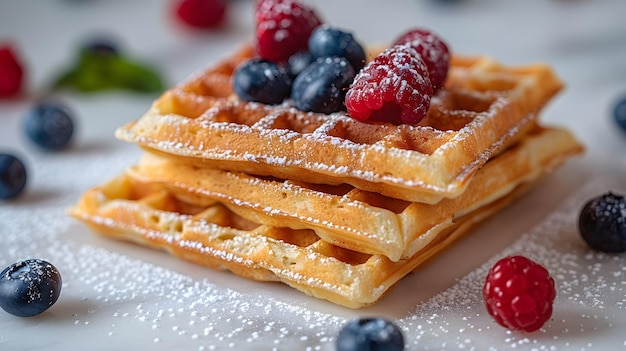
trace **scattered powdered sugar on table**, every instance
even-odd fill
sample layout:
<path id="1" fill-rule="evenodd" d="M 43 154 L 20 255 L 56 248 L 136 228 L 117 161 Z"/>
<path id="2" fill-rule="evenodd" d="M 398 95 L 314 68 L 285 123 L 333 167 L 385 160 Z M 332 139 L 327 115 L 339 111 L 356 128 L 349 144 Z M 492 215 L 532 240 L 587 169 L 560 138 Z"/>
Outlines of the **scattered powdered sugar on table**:
<path id="1" fill-rule="evenodd" d="M 593 349 L 593 343 L 585 341 L 599 334 L 608 333 L 609 329 L 620 328 L 626 311 L 626 259 L 623 255 L 612 255 L 591 251 L 579 236 L 577 228 L 578 214 L 586 200 L 610 189 L 598 182 L 591 184 L 574 196 L 560 208 L 506 249 L 461 279 L 452 287 L 415 307 L 410 316 L 402 320 L 401 324 L 409 336 L 408 345 L 420 350 L 459 349 L 493 350 L 498 349 L 529 349 L 534 350 Z M 550 272 L 555 281 L 557 292 L 553 316 L 540 331 L 533 333 L 510 332 L 493 322 L 483 306 L 482 287 L 487 273 L 496 261 L 504 256 L 522 254 L 544 265 Z M 626 346 L 626 338 L 611 340 L 613 349 Z M 620 315 L 622 322 L 613 322 Z M 606 349 L 604 344 L 597 349 Z"/>
<path id="2" fill-rule="evenodd" d="M 0 228 L 2 232 L 1 263 L 7 265 L 21 259 L 34 257 L 48 260 L 60 269 L 64 284 L 58 303 L 39 317 L 24 320 L 0 312 L 0 349 L 40 348 L 67 349 L 103 345 L 109 348 L 136 346 L 153 350 L 181 348 L 196 350 L 248 349 L 285 350 L 334 350 L 334 339 L 342 325 L 353 315 L 372 315 L 367 311 L 348 311 L 295 293 L 283 295 L 285 288 L 274 296 L 271 284 L 255 283 L 246 286 L 259 286 L 254 291 L 238 286 L 248 281 L 227 274 L 217 273 L 194 265 L 171 266 L 170 256 L 156 252 L 152 261 L 143 260 L 138 252 L 153 252 L 130 244 L 116 243 L 100 238 L 65 214 L 65 209 L 76 201 L 83 191 L 114 176 L 136 160 L 139 153 L 129 153 L 127 148 L 107 149 L 109 164 L 93 161 L 95 155 L 88 151 L 72 151 L 60 156 L 43 155 L 33 163 L 29 193 L 18 201 L 0 205 Z M 586 199 L 608 189 L 605 185 L 591 184 L 498 255 L 462 278 L 452 287 L 415 306 L 407 306 L 407 314 L 394 320 L 403 329 L 408 350 L 464 350 L 527 349 L 531 350 L 604 349 L 589 340 L 603 334 L 618 336 L 626 313 L 626 256 L 591 252 L 577 235 L 576 224 L 579 208 Z M 523 254 L 545 265 L 555 279 L 558 293 L 553 317 L 540 332 L 527 334 L 508 331 L 496 324 L 484 310 L 481 292 L 484 277 L 494 261 L 507 254 Z M 626 336 L 606 341 L 614 348 L 626 347 Z M 122 247 L 123 253 L 112 250 Z"/>

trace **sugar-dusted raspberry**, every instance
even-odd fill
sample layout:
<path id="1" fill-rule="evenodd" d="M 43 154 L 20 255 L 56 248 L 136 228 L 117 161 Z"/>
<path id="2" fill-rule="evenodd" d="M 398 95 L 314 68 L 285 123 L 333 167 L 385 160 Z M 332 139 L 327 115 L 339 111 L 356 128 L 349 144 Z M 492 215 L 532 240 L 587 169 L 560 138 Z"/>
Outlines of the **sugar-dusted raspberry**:
<path id="1" fill-rule="evenodd" d="M 319 18 L 313 9 L 299 3 L 295 0 L 262 0 L 257 3 L 255 16 L 256 22 L 256 49 L 259 56 L 267 60 L 275 62 L 286 62 L 290 56 L 298 52 L 307 50 L 308 40 L 312 32 L 321 22 Z"/>
<path id="2" fill-rule="evenodd" d="M 6 98 L 16 96 L 21 92 L 24 78 L 24 68 L 12 46 L 0 43 L 0 98 Z"/>
<path id="3" fill-rule="evenodd" d="M 406 45 L 398 45 L 386 50 L 365 66 L 357 75 L 346 95 L 346 107 L 350 116 L 361 121 L 369 120 L 390 122 L 396 124 L 415 124 L 424 118 L 430 105 L 431 96 L 433 92 L 426 65 L 415 49 Z"/>
<path id="4" fill-rule="evenodd" d="M 397 39 L 394 44 L 399 45 L 407 44 L 415 48 L 425 61 L 433 87 L 433 91 L 436 92 L 444 85 L 447 77 L 449 66 L 450 54 L 449 49 L 445 42 L 436 34 L 426 29 L 418 28 L 406 32 Z"/>
<path id="5" fill-rule="evenodd" d="M 225 0 L 180 0 L 175 3 L 175 12 L 177 17 L 184 23 L 192 27 L 198 28 L 209 29 L 218 27 L 224 22 L 227 8 Z"/>
<path id="6" fill-rule="evenodd" d="M 549 273 L 543 266 L 523 256 L 510 256 L 501 259 L 493 266 L 487 275 L 483 290 L 483 295 L 488 312 L 501 326 L 513 330 L 521 330 L 531 332 L 540 329 L 551 316 L 556 293 L 554 282 Z"/>

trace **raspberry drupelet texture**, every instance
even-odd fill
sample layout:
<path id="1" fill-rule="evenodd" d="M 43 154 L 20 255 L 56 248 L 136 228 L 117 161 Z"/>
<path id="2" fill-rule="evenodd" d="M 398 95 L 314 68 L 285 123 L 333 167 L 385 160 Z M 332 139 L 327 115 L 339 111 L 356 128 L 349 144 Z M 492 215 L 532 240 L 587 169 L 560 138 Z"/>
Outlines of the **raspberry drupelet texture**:
<path id="1" fill-rule="evenodd" d="M 428 110 L 433 90 L 426 64 L 416 50 L 407 45 L 396 45 L 386 50 L 365 66 L 357 75 L 351 87 L 346 94 L 346 107 L 350 116 L 360 121 L 382 121 L 397 124 L 416 124 L 424 118 Z"/>
<path id="2" fill-rule="evenodd" d="M 419 28 L 410 30 L 401 35 L 395 42 L 394 45 L 409 45 L 415 49 L 423 58 L 428 68 L 429 74 L 433 88 L 435 94 L 440 88 L 444 86 L 447 76 L 449 67 L 450 55 L 449 49 L 445 42 L 436 34 L 426 29 Z"/>
<path id="3" fill-rule="evenodd" d="M 258 55 L 264 59 L 275 62 L 285 62 L 294 54 L 298 52 L 307 50 L 309 37 L 314 29 L 322 23 L 316 13 L 312 9 L 293 0 L 261 0 L 257 3 L 255 16 L 256 22 L 256 50 Z"/>
<path id="4" fill-rule="evenodd" d="M 483 290 L 483 295 L 488 312 L 501 326 L 513 330 L 519 330 L 530 332 L 540 329 L 551 316 L 556 292 L 553 279 L 545 268 L 537 263 L 523 256 L 509 256 L 498 261 L 491 269 L 487 275 Z"/>

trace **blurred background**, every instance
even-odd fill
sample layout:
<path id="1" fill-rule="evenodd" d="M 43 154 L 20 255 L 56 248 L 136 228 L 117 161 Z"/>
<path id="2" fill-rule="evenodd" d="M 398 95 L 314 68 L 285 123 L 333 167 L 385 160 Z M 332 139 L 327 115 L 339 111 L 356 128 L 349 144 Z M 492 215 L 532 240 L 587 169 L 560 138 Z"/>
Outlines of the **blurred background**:
<path id="1" fill-rule="evenodd" d="M 254 37 L 254 2 L 250 0 L 224 0 L 224 21 L 209 29 L 192 28 L 176 14 L 180 0 L 0 0 L 0 48 L 9 46 L 24 68 L 23 85 L 19 94 L 0 99 L 0 152 L 15 152 L 21 156 L 30 170 L 27 194 L 13 202 L 0 203 L 0 257 L 7 262 L 21 258 L 24 254 L 57 257 L 66 273 L 68 287 L 54 317 L 75 309 L 83 320 L 93 321 L 90 335 L 97 336 L 110 330 L 122 336 L 120 346 L 134 335 L 125 334 L 122 325 L 140 326 L 151 341 L 150 324 L 137 323 L 137 319 L 150 314 L 138 309 L 133 296 L 127 312 L 138 317 L 132 322 L 123 322 L 110 316 L 126 307 L 94 300 L 93 284 L 83 276 L 83 270 L 115 274 L 108 258 L 77 250 L 92 247 L 103 248 L 195 278 L 191 285 L 209 276 L 210 281 L 245 293 L 260 291 L 294 303 L 290 307 L 302 305 L 299 293 L 266 285 L 261 286 L 180 262 L 166 255 L 146 253 L 136 248 L 99 239 L 63 215 L 64 209 L 75 201 L 84 190 L 116 175 L 140 155 L 138 147 L 117 141 L 112 135 L 117 127 L 142 115 L 161 91 L 232 52 Z M 368 312 L 401 316 L 406 315 L 406 296 L 417 301 L 426 299 L 446 289 L 463 276 L 509 245 L 590 180 L 607 177 L 623 180 L 626 173 L 626 132 L 616 123 L 614 109 L 617 103 L 626 98 L 626 0 L 537 0 L 515 1 L 485 0 L 301 0 L 315 9 L 325 22 L 352 32 L 362 44 L 391 42 L 408 29 L 422 26 L 435 31 L 445 40 L 454 54 L 487 55 L 510 65 L 543 62 L 552 65 L 567 87 L 546 107 L 541 118 L 547 123 L 567 127 L 585 144 L 587 151 L 584 156 L 568 164 L 536 190 L 492 220 L 430 265 L 414 280 L 428 281 L 417 290 L 405 281 L 385 303 Z M 52 87 L 62 77 L 76 68 L 81 59 L 81 49 L 94 43 L 110 43 L 136 70 L 156 75 L 162 80 L 162 87 L 143 91 L 135 89 L 107 89 L 88 92 L 69 88 L 52 92 Z M 77 130 L 73 147 L 59 153 L 42 152 L 30 145 L 21 131 L 21 119 L 37 101 L 51 94 L 60 99 L 74 112 Z M 19 346 L 21 331 L 56 331 L 50 323 L 44 326 L 0 315 L 0 350 L 4 340 Z M 87 268 L 50 250 L 64 240 L 68 252 L 93 260 Z M 352 312 L 334 309 L 326 304 L 308 301 L 304 304 L 315 313 L 350 316 Z M 145 305 L 163 311 L 169 300 L 161 295 L 161 300 Z M 80 317 L 65 317 L 56 330 L 67 331 L 67 325 Z M 296 323 L 285 328 L 292 337 L 302 331 Z M 84 312 L 87 296 L 98 313 Z M 118 267 L 133 269 L 137 262 L 123 260 Z M 32 214 L 51 222 L 39 223 L 23 216 Z M 49 333 L 49 337 L 62 343 L 63 333 Z M 557 335 L 558 342 L 569 343 L 568 335 Z M 578 345 L 587 344 L 583 332 Z M 624 346 L 623 336 L 617 336 L 618 344 Z M 103 286 L 116 284 L 105 279 Z M 574 324 L 570 330 L 578 332 L 579 327 Z M 318 333 L 310 339 L 326 337 Z M 467 335 L 459 332 L 458 341 Z M 165 321 L 181 322 L 174 317 Z"/>
<path id="2" fill-rule="evenodd" d="M 431 0 L 357 1 L 307 0 L 326 22 L 352 32 L 363 43 L 385 43 L 395 39 L 402 32 L 414 27 L 426 27 L 440 34 L 448 43 L 453 52 L 474 55 L 490 55 L 505 63 L 520 64 L 541 61 L 553 65 L 568 87 L 546 110 L 544 119 L 569 125 L 588 144 L 613 132 L 615 126 L 611 121 L 612 106 L 626 94 L 626 2 L 619 0 L 534 0 L 519 2 L 488 0 Z M 10 43 L 25 67 L 24 94 L 17 99 L 0 99 L 1 114 L 20 114 L 24 104 L 46 93 L 54 80 L 76 63 L 80 46 L 91 41 L 104 38 L 111 41 L 129 58 L 152 68 L 161 75 L 166 86 L 175 84 L 193 72 L 228 54 L 253 37 L 253 1 L 239 0 L 225 0 L 226 15 L 223 22 L 211 29 L 194 29 L 179 19 L 175 9 L 180 4 L 174 0 L 22 0 L 18 1 L 0 0 L 0 43 Z M 84 120 L 80 137 L 106 135 L 102 129 L 111 131 L 118 122 L 136 118 L 156 94 L 140 94 L 116 91 L 92 94 L 82 94 L 69 91 L 63 95 L 75 107 L 80 120 Z M 0 140 L 0 146 L 20 146 L 16 139 Z M 621 141 L 607 145 L 609 150 L 620 150 Z M 592 146 L 591 153 L 601 158 L 604 152 L 595 153 Z M 104 118 L 111 125 L 100 125 Z M 107 108 L 91 108 L 101 105 Z"/>

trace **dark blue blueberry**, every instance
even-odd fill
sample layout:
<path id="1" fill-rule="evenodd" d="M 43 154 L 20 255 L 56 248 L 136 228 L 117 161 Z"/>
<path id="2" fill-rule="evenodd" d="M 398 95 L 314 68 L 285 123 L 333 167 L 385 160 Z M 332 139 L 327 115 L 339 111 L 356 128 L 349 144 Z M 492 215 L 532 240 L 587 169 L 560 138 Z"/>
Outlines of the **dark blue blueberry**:
<path id="1" fill-rule="evenodd" d="M 343 110 L 345 106 L 344 103 L 346 93 L 355 76 L 355 71 L 345 58 L 335 57 L 328 57 L 318 59 L 298 75 L 294 81 L 291 94 L 291 98 L 297 108 L 303 111 L 307 111 L 323 113 L 327 114 Z"/>
<path id="2" fill-rule="evenodd" d="M 233 88 L 238 97 L 246 101 L 258 102 L 271 105 L 280 103 L 290 95 L 292 80 L 285 68 L 275 63 L 260 59 L 251 59 L 239 66 L 234 74 L 233 81 Z"/>
<path id="3" fill-rule="evenodd" d="M 49 101 L 45 101 L 38 104 L 25 116 L 24 123 L 24 128 L 27 136 L 37 145 L 45 149 L 52 150 L 59 150 L 65 148 L 70 142 L 74 133 L 74 124 L 72 112 L 65 106 L 57 102 Z"/>
<path id="4" fill-rule="evenodd" d="M 85 52 L 96 55 L 101 56 L 116 56 L 120 54 L 120 51 L 116 43 L 112 40 L 105 38 L 94 38 L 84 44 L 82 48 Z"/>
<path id="5" fill-rule="evenodd" d="M 609 192 L 589 200 L 583 207 L 579 216 L 579 230 L 581 235 L 587 244 L 593 249 L 605 252 L 617 253 L 626 251 L 626 199 L 622 196 Z"/>
<path id="6" fill-rule="evenodd" d="M 615 120 L 619 126 L 622 130 L 626 131 L 626 97 L 625 97 L 616 104 L 613 111 L 613 116 Z"/>
<path id="7" fill-rule="evenodd" d="M 21 160 L 16 157 L 17 156 L 2 153 L 0 156 L 0 199 L 8 199 L 16 197 L 22 192 L 25 187 L 27 179 L 27 175 L 25 167 Z"/>
<path id="8" fill-rule="evenodd" d="M 61 277 L 56 267 L 48 262 L 38 259 L 29 259 L 15 263 L 4 269 L 0 275 L 0 307 L 10 314 L 21 317 L 29 317 L 37 315 L 43 312 L 52 306 L 57 300 L 60 294 L 62 283 Z"/>
<path id="9" fill-rule="evenodd" d="M 336 341 L 336 351 L 400 351 L 404 350 L 404 338 L 402 333 L 398 327 L 390 321 L 380 318 L 358 318 L 348 322 L 341 330 L 338 335 Z"/>
<path id="10" fill-rule="evenodd" d="M 288 60 L 287 65 L 289 73 L 293 79 L 298 75 L 309 65 L 314 61 L 312 56 L 308 51 L 303 51 L 295 54 L 291 56 Z"/>
<path id="11" fill-rule="evenodd" d="M 357 72 L 364 67 L 366 58 L 364 49 L 355 39 L 352 34 L 326 25 L 320 25 L 312 33 L 309 39 L 309 51 L 314 58 L 337 56 L 346 58 Z"/>

